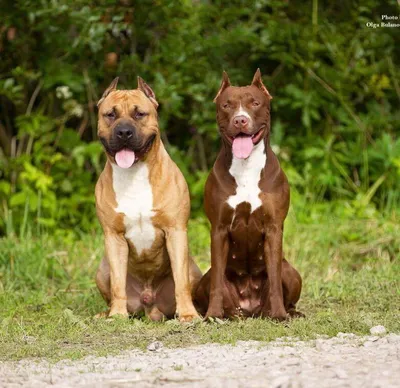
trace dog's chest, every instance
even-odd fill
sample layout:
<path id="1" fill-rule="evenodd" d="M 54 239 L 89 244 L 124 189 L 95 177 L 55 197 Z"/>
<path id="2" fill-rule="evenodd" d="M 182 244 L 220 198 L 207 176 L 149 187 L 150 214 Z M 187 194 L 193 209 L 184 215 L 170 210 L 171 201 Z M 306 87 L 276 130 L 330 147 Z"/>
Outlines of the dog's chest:
<path id="1" fill-rule="evenodd" d="M 139 256 L 146 249 L 150 249 L 153 244 L 156 237 L 156 232 L 151 218 L 154 216 L 153 205 L 153 197 L 152 188 L 149 179 L 149 170 L 147 164 L 139 161 L 135 165 L 128 169 L 124 169 L 112 164 L 113 172 L 113 187 L 115 194 L 117 205 L 114 211 L 124 214 L 125 236 L 134 246 Z"/>
<path id="2" fill-rule="evenodd" d="M 237 186 L 235 194 L 228 197 L 227 202 L 234 210 L 241 203 L 246 202 L 250 204 L 250 213 L 254 212 L 257 208 L 261 206 L 261 200 L 259 196 L 260 192 L 259 183 L 262 169 L 264 168 L 266 162 L 266 158 L 264 142 L 262 141 L 255 146 L 250 156 L 246 159 L 240 159 L 233 156 L 232 163 L 229 172 L 235 180 Z"/>

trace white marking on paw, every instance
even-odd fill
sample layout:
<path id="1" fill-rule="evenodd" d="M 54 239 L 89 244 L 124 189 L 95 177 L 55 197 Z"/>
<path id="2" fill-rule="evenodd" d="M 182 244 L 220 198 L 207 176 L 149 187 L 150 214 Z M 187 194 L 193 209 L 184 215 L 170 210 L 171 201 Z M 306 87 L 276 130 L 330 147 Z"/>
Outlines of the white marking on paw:
<path id="1" fill-rule="evenodd" d="M 144 249 L 150 249 L 155 239 L 155 229 L 151 219 L 154 215 L 153 208 L 153 194 L 149 179 L 149 172 L 147 164 L 140 160 L 131 167 L 126 169 L 121 168 L 112 163 L 113 175 L 113 186 L 116 197 L 117 206 L 114 211 L 124 214 L 125 237 L 130 240 L 135 247 L 138 255 L 141 255 Z"/>

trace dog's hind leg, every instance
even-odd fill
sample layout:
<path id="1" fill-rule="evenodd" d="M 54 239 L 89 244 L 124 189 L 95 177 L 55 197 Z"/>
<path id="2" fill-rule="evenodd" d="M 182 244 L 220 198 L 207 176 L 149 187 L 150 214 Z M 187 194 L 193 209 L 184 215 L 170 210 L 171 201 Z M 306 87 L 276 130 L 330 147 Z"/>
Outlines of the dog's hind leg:
<path id="1" fill-rule="evenodd" d="M 223 315 L 216 318 L 234 318 L 242 316 L 242 311 L 240 303 L 240 296 L 238 292 L 235 284 L 228 280 L 225 275 L 223 282 L 223 286 L 221 290 L 221 293 L 223 297 Z M 211 268 L 202 278 L 195 292 L 195 305 L 199 312 L 203 315 L 205 315 L 208 309 L 209 305 L 210 294 L 211 276 Z"/>
<path id="2" fill-rule="evenodd" d="M 157 309 L 154 309 L 153 314 L 149 314 L 149 318 L 153 320 L 160 320 L 158 317 L 160 312 L 165 318 L 173 318 L 176 312 L 175 286 L 174 280 L 171 274 L 161 280 L 159 284 L 155 288 L 155 294 L 154 307 Z"/>
<path id="3" fill-rule="evenodd" d="M 282 266 L 282 276 L 283 290 L 284 302 L 285 308 L 290 317 L 304 317 L 304 314 L 296 310 L 296 304 L 300 297 L 302 286 L 302 280 L 300 275 L 296 269 L 292 265 L 288 263 L 286 259 L 283 259 Z"/>
<path id="4" fill-rule="evenodd" d="M 190 256 L 189 275 L 190 284 L 191 288 L 192 298 L 194 298 L 199 284 L 202 278 L 202 273 L 201 271 L 193 259 Z"/>
<path id="5" fill-rule="evenodd" d="M 144 310 L 140 297 L 141 293 L 143 290 L 143 286 L 136 280 L 132 276 L 128 274 L 127 277 L 126 287 L 127 293 L 127 309 L 130 314 L 135 314 L 139 313 Z M 111 299 L 111 292 L 110 269 L 108 261 L 106 257 L 104 257 L 101 262 L 96 275 L 96 283 L 99 290 L 103 298 L 109 306 Z M 108 317 L 108 312 L 109 311 L 97 314 L 96 317 Z"/>
<path id="6" fill-rule="evenodd" d="M 209 302 L 210 283 L 210 279 L 211 271 L 209 270 L 201 279 L 194 290 L 194 303 L 196 308 L 200 314 L 204 316 L 206 313 L 208 308 Z"/>

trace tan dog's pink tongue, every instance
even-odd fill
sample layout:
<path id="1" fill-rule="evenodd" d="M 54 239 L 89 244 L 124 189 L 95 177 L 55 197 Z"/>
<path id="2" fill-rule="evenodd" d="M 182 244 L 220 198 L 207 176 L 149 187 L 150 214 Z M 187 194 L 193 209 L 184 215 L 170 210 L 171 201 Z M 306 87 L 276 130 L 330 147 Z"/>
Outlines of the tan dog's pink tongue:
<path id="1" fill-rule="evenodd" d="M 124 149 L 116 153 L 115 158 L 117 165 L 122 168 L 128 168 L 132 166 L 135 160 L 135 154 L 132 150 Z"/>
<path id="2" fill-rule="evenodd" d="M 248 158 L 251 153 L 253 148 L 253 144 L 252 140 L 250 136 L 237 136 L 233 141 L 232 149 L 234 156 L 241 159 L 245 159 Z"/>

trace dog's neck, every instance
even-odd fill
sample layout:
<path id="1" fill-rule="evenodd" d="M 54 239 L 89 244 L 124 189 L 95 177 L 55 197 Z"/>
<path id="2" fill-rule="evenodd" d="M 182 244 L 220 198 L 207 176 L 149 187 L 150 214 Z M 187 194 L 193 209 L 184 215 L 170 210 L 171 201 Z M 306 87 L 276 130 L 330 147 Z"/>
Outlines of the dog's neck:
<path id="1" fill-rule="evenodd" d="M 157 160 L 158 161 L 162 158 L 162 153 L 166 151 L 161 140 L 160 133 L 158 133 L 150 149 L 143 159 L 143 162 L 153 165 L 157 164 Z"/>

